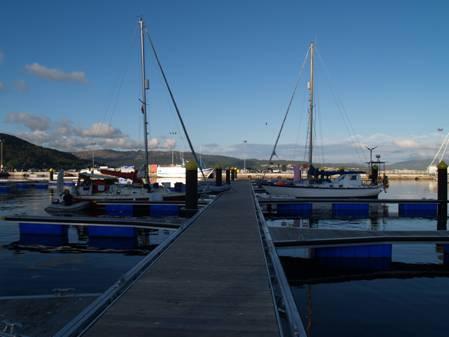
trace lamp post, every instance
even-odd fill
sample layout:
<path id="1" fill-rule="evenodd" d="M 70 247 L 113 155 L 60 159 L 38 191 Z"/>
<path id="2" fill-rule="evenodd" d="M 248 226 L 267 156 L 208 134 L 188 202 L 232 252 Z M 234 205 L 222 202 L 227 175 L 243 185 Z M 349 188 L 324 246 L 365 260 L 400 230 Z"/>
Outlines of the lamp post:
<path id="1" fill-rule="evenodd" d="M 94 170 L 95 164 L 94 150 L 96 145 L 96 143 L 92 143 L 91 146 L 92 144 L 92 171 Z"/>
<path id="2" fill-rule="evenodd" d="M 174 148 L 175 147 L 171 146 L 171 165 L 174 166 Z M 176 136 L 177 132 L 175 131 L 171 131 L 170 130 L 169 135 L 174 136 Z"/>
<path id="3" fill-rule="evenodd" d="M 369 169 L 369 173 L 371 176 L 372 172 L 372 154 L 373 150 L 377 148 L 377 146 L 373 146 L 375 147 L 366 147 L 370 153 Z"/>
<path id="4" fill-rule="evenodd" d="M 369 150 L 370 154 L 370 164 L 372 161 L 372 151 L 378 147 L 376 145 L 375 147 L 370 147 L 372 148 L 369 147 L 365 147 Z"/>
<path id="5" fill-rule="evenodd" d="M 243 171 L 246 172 L 246 148 L 247 140 L 243 140 L 244 146 L 244 152 L 243 156 L 244 154 L 243 167 Z"/>
<path id="6" fill-rule="evenodd" d="M 4 171 L 3 170 L 3 139 L 0 139 L 0 172 Z"/>

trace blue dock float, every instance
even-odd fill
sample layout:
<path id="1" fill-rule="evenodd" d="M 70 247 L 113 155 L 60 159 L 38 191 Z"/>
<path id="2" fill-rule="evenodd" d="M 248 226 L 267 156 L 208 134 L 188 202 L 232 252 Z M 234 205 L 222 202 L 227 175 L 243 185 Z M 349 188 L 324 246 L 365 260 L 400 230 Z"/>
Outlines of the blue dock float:
<path id="1" fill-rule="evenodd" d="M 332 204 L 332 216 L 337 217 L 368 217 L 369 215 L 369 204 L 367 203 L 336 203 Z"/>
<path id="2" fill-rule="evenodd" d="M 125 238 L 135 238 L 137 235 L 137 229 L 133 227 L 129 227 L 107 226 L 88 226 L 87 231 L 89 238 L 89 240 L 94 237 Z"/>
<path id="3" fill-rule="evenodd" d="M 114 204 L 110 204 L 105 206 L 106 213 L 109 215 L 118 216 L 133 216 L 134 214 L 134 210 L 133 205 L 126 205 Z"/>
<path id="4" fill-rule="evenodd" d="M 68 242 L 68 227 L 63 225 L 53 224 L 45 224 L 23 223 L 19 223 L 19 228 L 20 238 L 19 243 L 23 245 L 37 245 L 50 246 L 54 247 L 66 245 Z"/>
<path id="5" fill-rule="evenodd" d="M 66 235 L 67 233 L 68 227 L 64 225 L 55 224 L 35 223 L 19 223 L 19 230 L 21 234 L 44 235 Z"/>
<path id="6" fill-rule="evenodd" d="M 11 189 L 11 187 L 7 185 L 0 185 L 0 193 L 9 193 Z"/>
<path id="7" fill-rule="evenodd" d="M 150 212 L 150 216 L 157 217 L 171 216 L 175 216 L 179 215 L 180 207 L 177 205 L 166 204 L 168 205 L 150 205 L 149 208 Z"/>
<path id="8" fill-rule="evenodd" d="M 32 187 L 32 184 L 27 182 L 19 182 L 15 184 L 15 187 L 18 189 L 26 189 Z"/>
<path id="9" fill-rule="evenodd" d="M 438 208 L 438 204 L 434 203 L 423 204 L 409 203 L 402 203 L 398 205 L 399 215 L 401 217 L 416 217 L 433 218 L 437 217 Z"/>
<path id="10" fill-rule="evenodd" d="M 391 258 L 392 254 L 392 244 L 372 244 L 368 245 L 362 245 L 340 246 L 329 247 L 313 248 L 313 255 L 318 258 L 384 258 Z"/>
<path id="11" fill-rule="evenodd" d="M 310 217 L 312 214 L 312 203 L 302 203 L 298 204 L 278 204 L 277 207 L 277 213 L 278 215 L 287 216 L 291 216 Z"/>
<path id="12" fill-rule="evenodd" d="M 49 184 L 46 182 L 38 182 L 33 184 L 34 188 L 39 189 L 48 189 Z"/>

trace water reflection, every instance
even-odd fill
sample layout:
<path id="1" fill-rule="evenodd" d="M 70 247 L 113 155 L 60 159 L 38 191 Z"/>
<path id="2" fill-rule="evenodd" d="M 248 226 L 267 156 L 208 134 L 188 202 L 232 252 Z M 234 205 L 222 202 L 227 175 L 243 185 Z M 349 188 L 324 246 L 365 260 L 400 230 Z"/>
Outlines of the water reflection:
<path id="1" fill-rule="evenodd" d="M 19 226 L 20 239 L 4 246 L 7 248 L 16 251 L 28 250 L 29 251 L 52 252 L 73 252 L 80 253 L 84 252 L 93 253 L 98 252 L 103 253 L 107 252 L 124 253 L 138 255 L 145 255 L 154 248 L 171 235 L 174 231 L 140 228 L 112 226 L 82 226 L 74 225 L 70 226 L 51 224 L 47 225 L 43 224 L 33 224 L 21 223 Z"/>
<path id="2" fill-rule="evenodd" d="M 449 297 L 449 246 L 445 244 L 397 244 L 374 248 L 381 254 L 370 254 L 369 249 L 373 250 L 373 245 L 358 246 L 359 251 L 338 252 L 339 247 L 328 247 L 327 251 L 314 248 L 303 249 L 301 258 L 282 258 L 282 262 L 291 286 L 294 297 L 299 309 L 309 336 L 405 336 L 415 335 L 442 336 L 449 326 L 444 315 Z"/>

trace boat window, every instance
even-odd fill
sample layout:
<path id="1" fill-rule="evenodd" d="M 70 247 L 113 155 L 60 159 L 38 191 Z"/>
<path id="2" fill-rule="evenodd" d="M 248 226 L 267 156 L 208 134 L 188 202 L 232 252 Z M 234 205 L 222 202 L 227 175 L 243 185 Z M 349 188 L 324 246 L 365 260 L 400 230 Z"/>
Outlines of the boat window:
<path id="1" fill-rule="evenodd" d="M 357 180 L 357 176 L 356 175 L 352 175 L 351 178 L 351 180 Z"/>

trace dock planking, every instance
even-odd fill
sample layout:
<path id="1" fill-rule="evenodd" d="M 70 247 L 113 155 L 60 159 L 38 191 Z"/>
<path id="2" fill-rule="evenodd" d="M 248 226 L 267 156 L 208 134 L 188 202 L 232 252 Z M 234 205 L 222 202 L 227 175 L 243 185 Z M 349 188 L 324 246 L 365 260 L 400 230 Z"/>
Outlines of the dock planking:
<path id="1" fill-rule="evenodd" d="M 92 326 L 84 336 L 177 336 L 279 336 L 279 331 L 270 286 L 268 273 L 257 220 L 251 188 L 248 182 L 238 182 L 203 213 L 131 287 L 128 291 L 113 304 Z"/>

